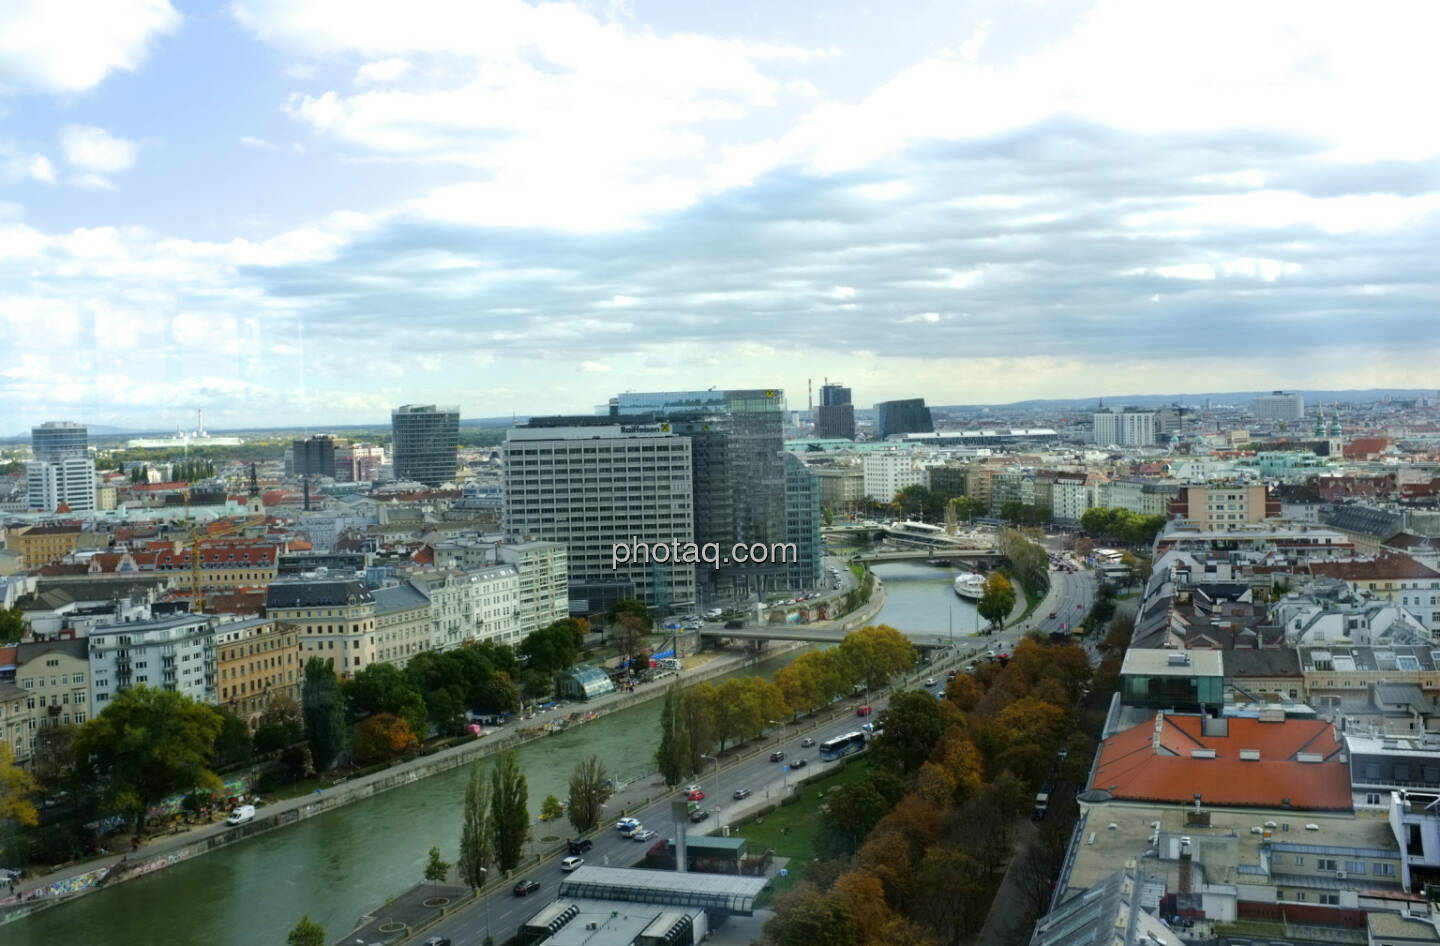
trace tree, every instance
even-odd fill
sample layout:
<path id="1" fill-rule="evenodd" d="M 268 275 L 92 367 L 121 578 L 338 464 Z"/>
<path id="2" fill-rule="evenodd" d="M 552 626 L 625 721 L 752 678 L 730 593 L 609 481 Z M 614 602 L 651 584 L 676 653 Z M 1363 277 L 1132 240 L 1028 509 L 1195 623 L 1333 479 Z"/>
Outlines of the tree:
<path id="1" fill-rule="evenodd" d="M 368 763 L 388 761 L 398 754 L 415 745 L 417 741 L 405 720 L 388 713 L 379 713 L 366 718 L 355 727 L 353 738 L 353 749 L 357 762 Z"/>
<path id="2" fill-rule="evenodd" d="M 76 775 L 76 760 L 74 752 L 74 739 L 79 727 L 69 724 L 57 726 L 47 726 L 36 731 L 28 768 L 29 773 L 33 776 L 40 791 L 47 795 L 66 789 L 74 782 Z"/>
<path id="3" fill-rule="evenodd" d="M 221 729 L 215 744 L 215 764 L 218 769 L 248 761 L 253 755 L 253 742 L 249 727 L 246 722 L 224 707 L 218 707 L 214 709 L 221 716 Z"/>
<path id="4" fill-rule="evenodd" d="M 609 800 L 611 793 L 605 768 L 596 755 L 592 755 L 587 759 L 576 763 L 569 782 L 568 818 L 578 833 L 584 833 L 594 829 L 599 823 L 605 803 Z"/>
<path id="5" fill-rule="evenodd" d="M 841 857 L 852 857 L 859 845 L 892 806 L 876 783 L 868 777 L 857 782 L 835 788 L 829 791 L 820 815 L 820 832 L 817 842 L 820 853 L 828 856 Z"/>
<path id="6" fill-rule="evenodd" d="M 521 772 L 514 749 L 499 753 L 491 773 L 491 829 L 496 861 L 501 871 L 509 872 L 519 865 L 524 845 L 529 836 L 528 789 L 526 776 Z"/>
<path id="7" fill-rule="evenodd" d="M 977 605 L 978 612 L 993 626 L 1001 626 L 1015 605 L 1016 597 L 1015 590 L 1004 574 L 995 570 L 986 578 L 981 598 Z"/>
<path id="8" fill-rule="evenodd" d="M 435 883 L 444 883 L 448 875 L 450 865 L 442 859 L 440 849 L 432 846 L 430 850 L 424 876 L 426 880 Z"/>
<path id="9" fill-rule="evenodd" d="M 345 746 L 347 731 L 343 701 L 338 681 L 331 667 L 319 658 L 311 658 L 305 663 L 302 702 L 305 731 L 310 744 L 312 760 L 317 773 L 324 772 L 331 767 Z"/>
<path id="10" fill-rule="evenodd" d="M 653 628 L 653 620 L 648 609 L 642 601 L 634 598 L 618 599 L 612 606 L 608 614 L 609 622 L 613 624 L 628 619 L 632 625 L 648 633 Z"/>
<path id="11" fill-rule="evenodd" d="M 905 776 L 913 775 L 929 757 L 947 728 L 958 724 L 958 715 L 954 707 L 937 700 L 928 691 L 912 690 L 895 695 L 882 716 L 884 734 L 876 739 L 871 752 L 875 764 L 887 767 Z"/>
<path id="12" fill-rule="evenodd" d="M 826 895 L 807 885 L 803 885 L 776 903 L 775 916 L 765 924 L 765 933 L 776 946 L 852 946 L 859 941 L 857 925 L 845 901 L 838 897 Z"/>
<path id="13" fill-rule="evenodd" d="M 847 668 L 871 690 L 882 688 L 894 675 L 913 669 L 915 665 L 915 650 L 908 640 L 892 627 L 881 625 L 866 627 L 846 635 L 837 649 L 839 665 Z"/>
<path id="14" fill-rule="evenodd" d="M 470 775 L 465 794 L 459 861 L 460 878 L 473 889 L 478 890 L 484 886 L 488 876 L 488 869 L 494 858 L 494 841 L 491 823 L 491 804 L 488 784 L 478 759 L 472 764 Z"/>
<path id="15" fill-rule="evenodd" d="M 304 737 L 304 717 L 299 703 L 291 696 L 282 694 L 272 698 L 260 716 L 253 740 L 255 750 L 260 753 L 276 752 L 301 741 Z"/>
<path id="16" fill-rule="evenodd" d="M 429 731 L 429 711 L 421 692 L 412 685 L 404 673 L 393 665 L 386 663 L 373 663 L 359 672 L 351 679 L 341 684 L 351 719 L 358 719 L 371 714 L 390 714 L 404 720 L 411 733 L 422 736 Z"/>
<path id="17" fill-rule="evenodd" d="M 22 612 L 17 608 L 0 608 L 0 644 L 13 644 L 19 642 L 25 633 L 25 623 Z"/>
<path id="18" fill-rule="evenodd" d="M 34 827 L 38 822 L 37 812 L 32 800 L 32 796 L 36 788 L 35 780 L 15 764 L 13 752 L 8 742 L 0 741 L 0 822 L 13 821 L 23 827 Z"/>
<path id="19" fill-rule="evenodd" d="M 287 946 L 326 946 L 325 933 L 323 927 L 311 920 L 306 913 L 301 919 L 289 932 L 287 936 Z"/>
<path id="20" fill-rule="evenodd" d="M 661 713 L 661 738 L 655 754 L 657 767 L 667 786 L 672 788 L 678 785 L 695 770 L 691 767 L 688 715 L 684 710 L 687 694 L 676 682 L 667 691 Z"/>
<path id="21" fill-rule="evenodd" d="M 221 782 L 209 767 L 222 726 L 222 716 L 213 708 L 177 692 L 140 686 L 119 693 L 104 711 L 81 726 L 73 744 L 82 769 L 95 774 L 103 803 L 134 818 L 137 829 L 143 826 L 148 809 L 171 794 L 199 789 L 219 790 Z"/>
<path id="22" fill-rule="evenodd" d="M 565 807 L 555 795 L 551 794 L 546 796 L 541 805 L 539 816 L 539 821 L 548 821 L 555 820 L 563 816 L 565 812 Z"/>

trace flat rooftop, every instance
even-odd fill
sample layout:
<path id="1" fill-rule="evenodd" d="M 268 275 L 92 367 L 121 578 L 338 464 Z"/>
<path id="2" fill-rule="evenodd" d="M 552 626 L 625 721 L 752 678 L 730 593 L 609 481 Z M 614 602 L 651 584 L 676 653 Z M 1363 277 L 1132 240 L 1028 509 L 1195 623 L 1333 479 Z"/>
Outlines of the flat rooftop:
<path id="1" fill-rule="evenodd" d="M 1122 675 L 1166 676 L 1189 677 L 1195 676 L 1212 677 L 1223 677 L 1223 651 L 1209 649 L 1181 650 L 1166 648 L 1147 649 L 1131 647 L 1126 652 L 1121 671 Z"/>
<path id="2" fill-rule="evenodd" d="M 712 913 L 749 915 L 753 911 L 754 902 L 769 881 L 765 878 L 720 874 L 590 866 L 586 864 L 561 880 L 558 894 L 561 898 L 639 902 L 650 904 L 700 908 Z"/>

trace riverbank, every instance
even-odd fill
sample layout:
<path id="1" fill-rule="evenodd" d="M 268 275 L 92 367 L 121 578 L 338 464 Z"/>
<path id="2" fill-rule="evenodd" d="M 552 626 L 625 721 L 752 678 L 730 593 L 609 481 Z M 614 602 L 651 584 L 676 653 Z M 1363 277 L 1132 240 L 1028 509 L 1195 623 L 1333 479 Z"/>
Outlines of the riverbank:
<path id="1" fill-rule="evenodd" d="M 367 776 L 339 782 L 309 795 L 262 806 L 254 822 L 234 827 L 221 823 L 201 824 L 142 844 L 138 851 L 111 854 L 22 882 L 16 895 L 0 902 L 0 925 L 158 871 L 257 836 L 304 821 L 343 806 L 469 764 L 472 760 L 536 741 L 662 696 L 674 678 L 638 685 L 634 691 L 612 694 L 594 701 L 568 717 L 560 715 L 539 725 L 535 719 L 518 720 L 477 740 L 446 748 L 434 754 L 400 762 Z M 754 664 L 756 657 L 750 653 L 728 653 L 680 673 L 685 684 L 704 681 Z M 766 649 L 765 656 L 782 654 L 808 645 L 789 641 Z"/>

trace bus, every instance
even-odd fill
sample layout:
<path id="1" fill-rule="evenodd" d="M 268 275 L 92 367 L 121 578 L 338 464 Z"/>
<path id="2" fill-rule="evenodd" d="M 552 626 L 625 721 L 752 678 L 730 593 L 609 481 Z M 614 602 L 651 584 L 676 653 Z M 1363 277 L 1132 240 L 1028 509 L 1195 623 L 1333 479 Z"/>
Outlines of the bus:
<path id="1" fill-rule="evenodd" d="M 819 748 L 820 759 L 825 762 L 832 761 L 863 750 L 866 745 L 866 734 L 860 731 L 853 731 L 822 743 Z"/>

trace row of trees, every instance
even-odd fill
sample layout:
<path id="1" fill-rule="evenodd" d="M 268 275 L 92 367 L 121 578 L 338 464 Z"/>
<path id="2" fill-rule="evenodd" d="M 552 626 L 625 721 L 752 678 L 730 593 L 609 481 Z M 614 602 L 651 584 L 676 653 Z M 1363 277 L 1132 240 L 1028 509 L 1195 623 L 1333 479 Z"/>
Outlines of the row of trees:
<path id="1" fill-rule="evenodd" d="M 1048 776 L 1057 750 L 1064 745 L 1069 753 L 1054 777 L 1082 782 L 1095 744 L 1087 733 L 1094 719 L 1077 726 L 1077 699 L 1090 674 L 1084 653 L 1072 645 L 1048 646 L 1028 639 L 1020 643 L 1008 665 L 983 664 L 975 674 L 960 674 L 948 685 L 944 701 L 920 690 L 896 695 L 882 718 L 884 731 L 868 752 L 864 778 L 827 792 L 816 841 L 822 860 L 808 867 L 801 885 L 777 901 L 776 918 L 767 925 L 767 938 L 777 946 L 881 946 L 953 946 L 974 939 L 1015 846 L 1015 824 L 1030 808 L 1034 790 Z M 1047 819 L 1041 834 L 1068 832 L 1061 819 Z M 1042 898 L 1043 882 L 1025 890 L 1036 903 Z"/>
<path id="2" fill-rule="evenodd" d="M 1001 571 L 994 571 L 986 578 L 983 588 L 982 596 L 977 604 L 977 609 L 981 617 L 985 618 L 993 627 L 1000 627 L 1015 606 L 1016 593 L 1009 579 Z"/>
<path id="3" fill-rule="evenodd" d="M 1049 585 L 1049 554 L 1044 547 L 1028 538 L 1022 533 L 1013 529 L 1001 529 L 997 542 L 998 550 L 1008 562 L 1013 576 L 1029 591 L 1037 594 L 1043 592 Z"/>
<path id="4" fill-rule="evenodd" d="M 1088 534 L 1126 544 L 1147 546 L 1153 543 L 1156 535 L 1164 528 L 1165 516 L 1143 516 L 1122 508 L 1111 509 L 1096 507 L 1087 510 L 1081 517 L 1080 526 Z"/>
<path id="5" fill-rule="evenodd" d="M 662 709 L 661 740 L 654 759 L 668 786 L 674 786 L 703 771 L 706 756 L 758 736 L 777 721 L 813 711 L 838 697 L 852 694 L 856 685 L 876 690 L 915 665 L 915 652 L 910 642 L 890 626 L 867 627 L 847 635 L 840 645 L 827 651 L 804 653 L 777 673 L 773 682 L 757 677 L 732 678 L 717 686 L 705 682 L 683 689 L 676 684 L 668 692 Z"/>

